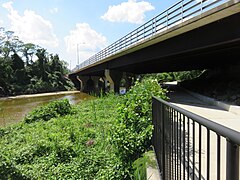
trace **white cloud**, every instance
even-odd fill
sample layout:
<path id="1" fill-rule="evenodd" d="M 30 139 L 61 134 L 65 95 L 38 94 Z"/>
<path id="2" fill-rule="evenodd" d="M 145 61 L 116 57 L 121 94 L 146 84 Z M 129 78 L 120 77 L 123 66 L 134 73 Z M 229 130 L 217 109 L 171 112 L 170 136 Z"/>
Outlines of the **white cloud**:
<path id="1" fill-rule="evenodd" d="M 9 14 L 8 15 L 11 25 L 11 30 L 14 31 L 17 36 L 26 43 L 29 42 L 45 47 L 46 46 L 53 47 L 57 47 L 58 45 L 58 40 L 56 36 L 53 32 L 53 27 L 50 21 L 44 19 L 44 18 L 37 14 L 33 11 L 29 10 L 25 10 L 22 16 L 12 7 L 13 2 L 10 2 L 12 1 L 2 4 L 2 8 L 3 7 L 8 10 Z"/>
<path id="2" fill-rule="evenodd" d="M 58 13 L 58 8 L 56 7 L 54 8 L 53 8 L 49 10 L 51 14 L 55 14 Z"/>
<path id="3" fill-rule="evenodd" d="M 78 46 L 78 50 L 80 58 L 79 57 L 80 61 L 81 62 L 85 60 L 97 52 L 105 47 L 107 42 L 106 38 L 102 35 L 97 32 L 91 28 L 89 24 L 85 23 L 77 23 L 75 29 L 71 30 L 67 36 L 65 37 L 64 38 L 67 49 L 67 52 L 71 54 L 77 54 L 77 44 Z"/>
<path id="4" fill-rule="evenodd" d="M 140 24 L 144 22 L 145 17 L 144 13 L 147 11 L 150 11 L 156 9 L 150 3 L 145 1 L 137 2 L 137 0 L 128 0 L 128 2 L 124 2 L 118 5 L 109 6 L 108 11 L 102 16 L 101 17 L 102 19 L 107 20 L 113 22 L 127 22 Z"/>

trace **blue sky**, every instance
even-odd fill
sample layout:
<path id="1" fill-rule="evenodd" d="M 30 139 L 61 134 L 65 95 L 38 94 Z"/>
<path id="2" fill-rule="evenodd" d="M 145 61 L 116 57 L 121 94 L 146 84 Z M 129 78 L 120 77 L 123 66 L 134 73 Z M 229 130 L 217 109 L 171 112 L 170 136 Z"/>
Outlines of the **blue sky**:
<path id="1" fill-rule="evenodd" d="M 177 2 L 177 0 L 169 0 L 165 1 L 155 0 L 80 0 L 14 0 L 10 1 L 6 0 L 0 0 L 0 27 L 3 27 L 7 30 L 12 30 L 20 39 L 26 43 L 30 42 L 45 48 L 51 53 L 58 54 L 60 58 L 66 61 L 69 65 L 69 67 L 74 68 L 77 63 L 77 48 L 79 53 L 79 62 L 82 62 L 95 53 L 114 42 L 147 21 Z"/>

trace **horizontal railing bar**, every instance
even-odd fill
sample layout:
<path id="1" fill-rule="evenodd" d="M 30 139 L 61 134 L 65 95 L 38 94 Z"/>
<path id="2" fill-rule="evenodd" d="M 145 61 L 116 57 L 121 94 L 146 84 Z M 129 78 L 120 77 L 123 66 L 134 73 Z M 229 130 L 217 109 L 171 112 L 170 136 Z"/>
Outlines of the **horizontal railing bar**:
<path id="1" fill-rule="evenodd" d="M 209 129 L 226 138 L 239 145 L 240 145 L 240 132 L 238 132 L 234 130 L 217 123 L 205 118 L 200 116 L 196 114 L 194 114 L 173 104 L 170 103 L 157 97 L 154 97 L 154 98 L 162 103 L 167 105 L 168 106 L 185 115 L 191 119 L 192 119 Z"/>
<path id="2" fill-rule="evenodd" d="M 197 9 L 199 10 L 196 10 L 184 16 L 183 18 L 186 18 L 192 15 L 197 13 L 197 12 L 201 11 L 201 9 Z"/>
<path id="3" fill-rule="evenodd" d="M 175 12 L 183 8 L 181 7 L 183 6 L 181 6 L 177 8 L 172 10 L 173 11 L 168 12 L 168 14 L 169 16 Z"/>
<path id="4" fill-rule="evenodd" d="M 191 0 L 187 2 L 182 5 L 184 7 L 193 2 L 195 2 L 195 0 Z"/>
<path id="5" fill-rule="evenodd" d="M 183 10 L 183 13 L 188 12 L 188 11 L 193 9 L 193 8 L 198 6 L 202 3 L 199 3 L 195 4 L 192 6 L 188 8 Z"/>
<path id="6" fill-rule="evenodd" d="M 178 18 L 180 19 L 177 19 L 174 21 L 168 24 L 168 26 L 174 25 L 176 23 L 181 21 L 182 19 L 183 18 Z M 171 28 L 170 26 L 169 28 Z"/>
<path id="7" fill-rule="evenodd" d="M 216 0 L 218 1 L 214 1 L 202 7 L 202 9 L 205 9 L 211 6 L 220 2 L 221 1 L 223 0 Z"/>
<path id="8" fill-rule="evenodd" d="M 175 15 L 177 16 L 173 16 L 169 18 L 168 17 L 168 21 L 169 21 L 177 17 L 179 14 Z M 180 14 L 181 14 L 181 13 L 180 12 Z"/>

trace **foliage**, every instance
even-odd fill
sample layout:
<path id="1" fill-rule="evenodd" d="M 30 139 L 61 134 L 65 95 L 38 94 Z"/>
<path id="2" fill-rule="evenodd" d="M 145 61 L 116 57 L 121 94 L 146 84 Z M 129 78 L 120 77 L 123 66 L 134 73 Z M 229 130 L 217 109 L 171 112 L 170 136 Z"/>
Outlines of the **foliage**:
<path id="1" fill-rule="evenodd" d="M 66 115 L 71 113 L 72 112 L 72 108 L 68 99 L 64 99 L 62 100 L 52 101 L 46 105 L 37 107 L 38 108 L 33 109 L 30 113 L 25 116 L 24 120 L 26 123 L 30 123 L 38 121 L 47 121 L 51 119 L 52 118 Z"/>
<path id="2" fill-rule="evenodd" d="M 182 81 L 193 79 L 201 75 L 205 70 L 190 70 L 192 71 L 187 71 L 171 72 L 166 73 L 168 72 L 166 72 L 153 74 L 148 74 L 144 76 L 146 77 L 151 77 L 156 79 L 160 82 L 177 81 L 181 82 Z"/>
<path id="3" fill-rule="evenodd" d="M 68 73 L 67 67 L 65 62 L 59 59 L 58 55 L 49 54 L 46 49 L 36 45 L 29 43 L 25 44 L 16 37 L 12 31 L 7 31 L 3 28 L 0 28 L 0 89 L 0 96 L 26 94 L 45 92 L 58 91 L 73 89 L 73 85 L 64 75 Z"/>
<path id="4" fill-rule="evenodd" d="M 114 147 L 109 141 L 109 132 L 116 119 L 118 103 L 122 102 L 122 96 L 117 96 L 110 94 L 108 96 L 92 100 L 85 101 L 74 107 L 76 113 L 51 119 L 48 121 L 37 121 L 34 123 L 20 123 L 15 125 L 0 129 L 0 179 L 80 179 L 84 180 L 95 179 L 101 180 L 112 179 L 124 180 L 129 172 L 125 165 L 117 155 Z"/>
<path id="5" fill-rule="evenodd" d="M 69 103 L 57 104 L 60 102 L 53 102 L 37 110 L 33 110 L 27 117 L 29 118 L 28 123 L 23 122 L 15 125 L 4 128 L 0 128 L 0 177 L 3 179 L 79 179 L 87 180 L 92 179 L 104 180 L 108 179 L 126 180 L 133 179 L 135 171 L 137 167 L 139 173 L 143 172 L 140 167 L 144 167 L 143 161 L 140 160 L 136 162 L 137 158 L 148 149 L 151 143 L 152 130 L 151 117 L 151 102 L 152 94 L 166 99 L 165 95 L 166 91 L 159 86 L 156 80 L 150 79 L 144 79 L 142 82 L 138 81 L 128 93 L 120 96 L 112 94 L 100 97 L 96 99 L 85 101 L 71 108 L 74 113 L 69 113 Z"/>
<path id="6" fill-rule="evenodd" d="M 133 162 L 134 176 L 134 180 L 147 180 L 147 168 L 149 167 L 157 169 L 157 164 L 154 151 L 152 150 L 150 150 L 141 155 L 142 156 Z"/>
<path id="7" fill-rule="evenodd" d="M 157 96 L 166 99 L 166 90 L 161 88 L 156 80 L 150 78 L 142 79 L 142 82 L 138 81 L 134 85 L 125 96 L 123 102 L 118 109 L 119 115 L 117 122 L 113 128 L 112 133 L 112 138 L 111 142 L 116 146 L 118 155 L 120 156 L 123 162 L 132 164 L 139 156 L 150 148 L 153 127 L 152 124 L 152 105 L 151 107 L 152 100 L 152 96 Z"/>

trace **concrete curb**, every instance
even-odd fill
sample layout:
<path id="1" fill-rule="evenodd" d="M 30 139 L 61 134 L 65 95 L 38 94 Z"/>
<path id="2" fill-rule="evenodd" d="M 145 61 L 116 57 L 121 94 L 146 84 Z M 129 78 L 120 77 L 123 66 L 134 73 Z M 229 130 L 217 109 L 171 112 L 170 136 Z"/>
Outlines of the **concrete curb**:
<path id="1" fill-rule="evenodd" d="M 209 104 L 214 105 L 225 110 L 235 114 L 240 115 L 240 106 L 235 105 L 231 105 L 223 102 L 222 101 L 218 101 L 213 98 L 208 97 L 191 91 L 182 87 L 179 86 L 179 88 L 180 88 L 193 96 Z"/>
<path id="2" fill-rule="evenodd" d="M 158 166 L 156 155 L 154 149 L 154 147 L 152 147 L 153 152 L 151 156 L 152 162 L 153 160 L 155 165 L 154 167 L 147 165 L 147 170 L 146 168 L 147 174 L 147 180 L 162 180 L 161 173 L 160 175 L 160 170 Z"/>

